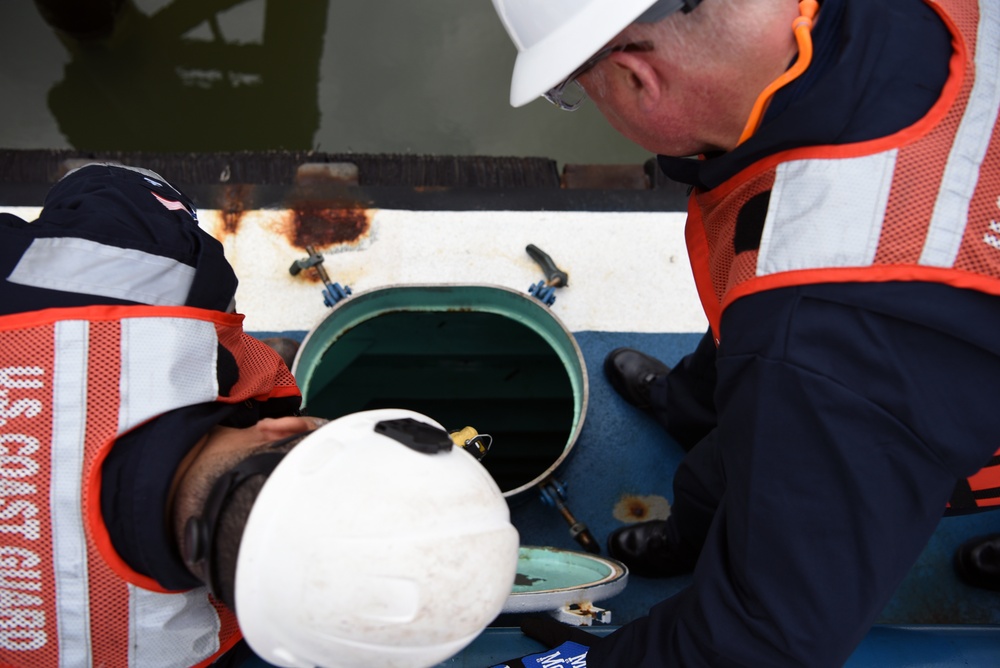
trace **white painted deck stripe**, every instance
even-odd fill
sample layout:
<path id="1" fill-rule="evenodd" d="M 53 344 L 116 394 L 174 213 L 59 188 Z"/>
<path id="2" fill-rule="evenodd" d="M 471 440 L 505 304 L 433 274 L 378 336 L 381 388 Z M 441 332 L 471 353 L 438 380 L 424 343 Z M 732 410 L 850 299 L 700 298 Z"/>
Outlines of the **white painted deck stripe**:
<path id="1" fill-rule="evenodd" d="M 545 277 L 524 249 L 530 243 L 542 248 L 569 276 L 569 287 L 558 289 L 553 311 L 571 331 L 702 333 L 708 327 L 694 285 L 684 241 L 685 212 L 454 211 L 414 211 L 381 209 L 375 212 L 370 233 L 360 244 L 328 250 L 324 266 L 333 281 L 351 286 L 355 293 L 401 283 L 449 283 L 498 285 L 527 292 L 528 287 Z M 311 330 L 328 313 L 316 283 L 289 274 L 288 268 L 306 252 L 291 245 L 280 232 L 290 214 L 282 210 L 250 210 L 242 216 L 238 234 L 226 237 L 219 210 L 199 210 L 200 225 L 221 240 L 240 281 L 236 297 L 237 311 L 246 314 L 245 328 L 249 331 Z M 0 212 L 12 213 L 26 220 L 36 219 L 39 207 L 0 207 Z"/>
<path id="2" fill-rule="evenodd" d="M 569 286 L 557 290 L 553 311 L 571 331 L 702 333 L 707 327 L 692 277 L 683 235 L 685 212 L 452 212 L 380 210 L 375 213 L 370 234 L 356 246 L 328 251 L 324 265 L 332 280 L 359 292 L 398 284 L 437 283 L 498 285 L 525 292 L 545 275 L 525 251 L 527 244 L 534 244 L 550 255 L 558 266 L 569 274 Z M 306 255 L 272 231 L 283 227 L 287 211 L 254 211 L 243 216 L 237 236 L 222 239 L 226 253 L 240 279 L 236 308 L 247 315 L 245 326 L 248 331 L 311 330 L 327 313 L 316 283 L 288 274 L 289 265 Z M 198 217 L 210 232 L 219 219 L 217 211 L 204 211 Z"/>

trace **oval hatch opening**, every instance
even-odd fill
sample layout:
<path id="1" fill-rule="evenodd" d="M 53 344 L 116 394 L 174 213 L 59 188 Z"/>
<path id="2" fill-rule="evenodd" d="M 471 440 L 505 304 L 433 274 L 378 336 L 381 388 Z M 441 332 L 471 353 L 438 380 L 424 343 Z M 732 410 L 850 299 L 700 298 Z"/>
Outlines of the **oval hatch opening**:
<path id="1" fill-rule="evenodd" d="M 381 408 L 406 408 L 425 414 L 452 431 L 468 426 L 493 437 L 492 447 L 482 462 L 504 494 L 544 478 L 568 448 L 577 423 L 574 389 L 563 358 L 535 328 L 500 313 L 456 308 L 445 310 L 386 310 L 365 318 L 351 320 L 348 328 L 321 327 L 307 338 L 294 366 L 308 414 L 332 419 L 359 411 Z M 317 340 L 317 333 L 333 334 L 332 340 Z"/>

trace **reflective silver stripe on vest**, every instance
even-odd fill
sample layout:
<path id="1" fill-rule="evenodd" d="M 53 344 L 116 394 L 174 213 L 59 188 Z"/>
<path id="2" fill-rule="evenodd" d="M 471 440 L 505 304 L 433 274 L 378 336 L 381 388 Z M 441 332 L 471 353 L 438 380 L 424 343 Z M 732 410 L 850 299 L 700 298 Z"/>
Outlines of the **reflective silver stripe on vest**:
<path id="1" fill-rule="evenodd" d="M 84 239 L 64 237 L 34 239 L 7 280 L 20 285 L 127 300 L 144 304 L 170 306 L 185 304 L 195 275 L 195 268 L 172 259 L 133 249 L 115 247 Z"/>
<path id="2" fill-rule="evenodd" d="M 60 667 L 92 666 L 89 581 L 81 486 L 87 421 L 87 383 L 89 367 L 101 361 L 89 358 L 89 321 L 60 321 L 55 324 L 53 387 L 53 427 L 51 457 L 51 516 Z M 217 399 L 216 363 L 218 339 L 213 322 L 171 317 L 121 319 L 121 391 L 118 433 L 175 408 Z M 129 585 L 129 666 L 194 666 L 219 650 L 221 621 L 204 588 L 177 594 L 161 594 Z"/>
<path id="3" fill-rule="evenodd" d="M 778 166 L 758 255 L 757 275 L 761 276 L 799 269 L 865 266 L 873 263 L 881 232 L 898 152 L 892 150 L 873 155 L 846 159 L 814 159 L 785 162 Z"/>
<path id="4" fill-rule="evenodd" d="M 928 236 L 920 260 L 921 264 L 942 267 L 953 267 L 964 236 L 970 202 L 978 182 L 978 173 L 990 142 L 1000 106 L 1000 4 L 995 0 L 981 0 L 979 4 L 980 12 L 975 59 L 976 76 L 966 111 L 962 119 L 948 159 L 932 217 Z"/>
<path id="5" fill-rule="evenodd" d="M 58 606 L 58 636 L 60 667 L 91 666 L 89 605 L 86 546 L 82 513 L 81 486 L 85 434 L 88 339 L 89 323 L 85 321 L 61 321 L 55 326 L 55 348 L 57 352 L 53 375 L 53 417 L 51 476 L 52 532 L 56 600 L 78 602 L 76 606 Z"/>
<path id="6" fill-rule="evenodd" d="M 122 369 L 121 367 L 119 431 L 123 432 L 151 418 L 176 408 L 215 400 L 218 396 L 218 385 L 216 373 L 218 339 L 214 325 L 210 322 L 178 318 L 132 318 L 121 321 Z"/>
<path id="7" fill-rule="evenodd" d="M 194 319 L 153 317 L 121 319 L 121 358 L 119 434 L 156 416 L 183 406 L 212 401 L 219 397 L 216 370 L 218 337 L 213 323 Z M 161 594 L 129 585 L 129 665 L 145 668 L 196 665 L 219 650 L 220 619 L 204 588 L 176 594 Z"/>
<path id="8" fill-rule="evenodd" d="M 218 651 L 221 625 L 217 612 L 209 601 L 205 587 L 183 593 L 163 594 L 142 589 L 129 585 L 131 620 L 129 632 L 130 640 L 129 665 L 144 668 L 171 668 L 196 665 Z M 164 629 L 172 629 L 169 634 Z"/>

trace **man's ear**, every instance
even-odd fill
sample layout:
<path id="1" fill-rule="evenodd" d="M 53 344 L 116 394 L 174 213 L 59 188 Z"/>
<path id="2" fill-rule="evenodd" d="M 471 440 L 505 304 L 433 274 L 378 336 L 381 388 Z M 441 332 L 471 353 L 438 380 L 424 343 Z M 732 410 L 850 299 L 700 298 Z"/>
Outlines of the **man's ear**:
<path id="1" fill-rule="evenodd" d="M 662 94 L 660 74 L 643 54 L 624 51 L 612 54 L 610 59 L 614 68 L 614 76 L 621 77 L 627 93 L 632 96 L 638 109 L 645 113 L 649 113 L 658 107 Z"/>
<path id="2" fill-rule="evenodd" d="M 326 421 L 310 417 L 296 416 L 287 416 L 278 418 L 264 418 L 257 422 L 254 428 L 258 430 L 267 442 L 290 437 L 303 432 L 315 429 Z"/>

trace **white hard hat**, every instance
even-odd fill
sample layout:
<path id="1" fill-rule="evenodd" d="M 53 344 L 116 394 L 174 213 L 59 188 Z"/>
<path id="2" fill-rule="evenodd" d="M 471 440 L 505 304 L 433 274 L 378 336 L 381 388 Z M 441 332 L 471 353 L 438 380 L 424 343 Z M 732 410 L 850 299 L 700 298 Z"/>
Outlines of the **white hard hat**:
<path id="1" fill-rule="evenodd" d="M 445 430 L 430 418 L 411 411 L 388 409 L 351 414 L 326 424 L 300 442 L 271 473 L 251 510 L 239 549 L 235 587 L 235 607 L 243 634 L 253 651 L 273 665 L 288 667 L 426 668 L 445 660 L 469 644 L 500 612 L 512 589 L 517 567 L 519 536 L 510 522 L 508 506 L 492 477 L 470 453 L 453 446 Z"/>
<path id="2" fill-rule="evenodd" d="M 510 104 L 519 107 L 533 100 L 561 82 L 625 28 L 638 19 L 646 21 L 657 20 L 679 9 L 689 9 L 699 2 L 690 0 L 532 0 L 493 0 L 494 6 L 507 32 L 518 50 L 511 83 Z"/>

